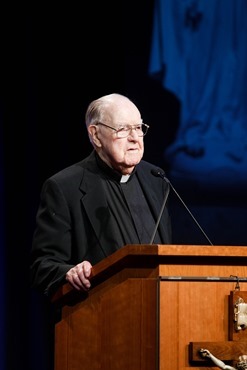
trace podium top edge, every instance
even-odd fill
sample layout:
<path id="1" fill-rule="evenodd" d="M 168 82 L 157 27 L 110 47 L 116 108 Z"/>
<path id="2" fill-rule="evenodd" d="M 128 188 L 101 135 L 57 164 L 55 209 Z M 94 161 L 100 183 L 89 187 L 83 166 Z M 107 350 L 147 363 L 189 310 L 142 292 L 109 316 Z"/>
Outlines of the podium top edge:
<path id="1" fill-rule="evenodd" d="M 92 271 L 92 279 L 98 276 L 101 276 L 111 269 L 113 269 L 117 266 L 128 264 L 129 262 L 134 261 L 138 265 L 141 261 L 145 260 L 147 264 L 156 263 L 154 264 L 165 263 L 170 259 L 181 259 L 189 257 L 191 260 L 209 258 L 220 258 L 222 263 L 227 260 L 232 259 L 241 260 L 247 258 L 247 246 L 231 246 L 219 245 L 215 246 L 207 245 L 197 245 L 157 244 L 130 244 L 124 246 L 115 252 L 93 266 Z M 62 299 L 60 298 L 74 292 L 73 288 L 67 283 L 58 289 L 52 299 L 53 302 Z"/>

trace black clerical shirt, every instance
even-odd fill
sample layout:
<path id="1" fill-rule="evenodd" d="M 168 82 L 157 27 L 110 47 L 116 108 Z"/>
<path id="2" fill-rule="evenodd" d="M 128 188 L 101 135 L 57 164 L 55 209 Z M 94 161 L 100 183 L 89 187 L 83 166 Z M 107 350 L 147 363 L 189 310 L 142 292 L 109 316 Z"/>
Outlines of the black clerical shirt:
<path id="1" fill-rule="evenodd" d="M 116 233 L 119 246 L 130 244 L 149 244 L 155 227 L 155 221 L 147 202 L 135 171 L 129 176 L 127 175 L 123 176 L 111 168 L 98 157 L 97 160 L 100 170 L 102 181 L 104 188 L 110 213 L 111 214 L 114 226 L 114 233 Z M 157 234 L 153 242 L 158 244 L 162 242 L 157 231 Z"/>

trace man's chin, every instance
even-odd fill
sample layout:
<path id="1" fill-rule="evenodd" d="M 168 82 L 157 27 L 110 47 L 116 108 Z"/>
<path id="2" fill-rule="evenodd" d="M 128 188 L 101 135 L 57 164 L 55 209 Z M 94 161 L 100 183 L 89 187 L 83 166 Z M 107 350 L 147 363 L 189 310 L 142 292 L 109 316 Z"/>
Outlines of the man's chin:
<path id="1" fill-rule="evenodd" d="M 141 156 L 140 152 L 129 152 L 127 157 L 126 159 L 126 163 L 128 163 L 128 164 L 133 166 L 134 165 L 138 164 L 142 158 L 142 154 Z"/>

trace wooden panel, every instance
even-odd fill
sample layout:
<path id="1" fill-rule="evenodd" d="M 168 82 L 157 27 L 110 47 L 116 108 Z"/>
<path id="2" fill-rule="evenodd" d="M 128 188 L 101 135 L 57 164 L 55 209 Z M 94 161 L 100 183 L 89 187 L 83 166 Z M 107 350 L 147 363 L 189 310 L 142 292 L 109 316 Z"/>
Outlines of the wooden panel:
<path id="1" fill-rule="evenodd" d="M 246 278 L 247 266 L 237 266 L 237 267 L 233 265 L 229 266 L 222 266 L 218 264 L 210 265 L 193 264 L 193 260 L 192 262 L 188 260 L 184 259 L 184 264 L 172 264 L 160 265 L 158 275 L 162 277 L 163 276 L 199 276 L 211 277 L 229 277 L 232 275 L 236 275 L 237 271 L 238 277 L 242 277 Z M 237 282 L 233 282 L 232 286 L 232 290 L 233 290 Z"/>
<path id="2" fill-rule="evenodd" d="M 193 370 L 206 369 L 208 362 L 200 362 L 200 367 L 189 358 L 189 348 L 196 343 L 217 343 L 226 343 L 229 339 L 229 293 L 235 289 L 236 281 L 229 276 L 238 276 L 241 290 L 247 291 L 247 247 L 227 246 L 138 245 L 127 245 L 93 267 L 92 286 L 87 296 L 75 291 L 67 284 L 60 288 L 53 298 L 54 303 L 62 306 L 62 320 L 56 324 L 55 351 L 55 370 L 78 370 L 82 368 L 98 370 Z"/>
<path id="3" fill-rule="evenodd" d="M 56 343 L 58 356 L 56 356 L 56 370 L 77 370 L 81 368 L 99 370 L 156 370 L 157 354 L 157 337 L 156 333 L 157 327 L 157 279 L 137 279 L 126 279 L 116 284 L 112 284 L 110 289 L 92 291 L 87 299 L 64 311 L 64 315 L 56 330 Z M 61 351 L 64 346 L 64 353 L 68 353 L 67 358 L 60 358 Z"/>
<path id="4" fill-rule="evenodd" d="M 189 359 L 189 346 L 190 342 L 219 342 L 228 341 L 229 331 L 228 321 L 229 317 L 229 299 L 230 291 L 234 289 L 233 283 L 217 282 L 189 282 L 161 281 L 160 286 L 160 370 L 187 370 L 192 368 Z M 247 290 L 247 282 L 241 284 L 243 290 Z M 193 370 L 198 370 L 202 367 L 197 367 L 193 365 Z"/>
<path id="5" fill-rule="evenodd" d="M 102 369 L 125 369 L 130 370 L 135 369 L 146 370 L 155 369 L 156 327 L 156 314 L 155 310 L 156 304 L 156 281 L 152 280 L 134 279 L 128 279 L 121 287 L 113 290 L 102 299 L 102 312 L 104 312 L 103 322 L 102 343 L 102 350 L 103 354 L 102 363 Z"/>
<path id="6" fill-rule="evenodd" d="M 65 320 L 61 320 L 56 324 L 55 329 L 55 352 L 54 357 L 55 369 L 63 370 L 67 370 L 68 368 L 68 328 L 67 321 Z"/>

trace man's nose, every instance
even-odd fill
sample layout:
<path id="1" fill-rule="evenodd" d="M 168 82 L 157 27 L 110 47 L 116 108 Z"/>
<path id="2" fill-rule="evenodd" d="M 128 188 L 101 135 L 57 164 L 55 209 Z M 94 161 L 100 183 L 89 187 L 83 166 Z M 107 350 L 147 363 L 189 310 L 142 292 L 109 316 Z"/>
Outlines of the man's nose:
<path id="1" fill-rule="evenodd" d="M 137 131 L 138 130 L 134 127 L 131 127 L 131 128 L 129 132 L 128 137 L 134 137 L 136 139 L 140 138 L 139 137 Z"/>

